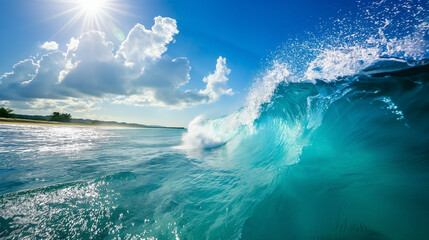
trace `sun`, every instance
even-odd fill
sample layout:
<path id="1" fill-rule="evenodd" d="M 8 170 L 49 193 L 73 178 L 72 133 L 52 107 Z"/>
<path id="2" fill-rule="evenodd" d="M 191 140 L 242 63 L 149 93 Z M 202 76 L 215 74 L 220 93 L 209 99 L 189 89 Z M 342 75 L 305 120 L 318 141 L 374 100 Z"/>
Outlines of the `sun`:
<path id="1" fill-rule="evenodd" d="M 104 0 L 80 0 L 79 2 L 81 10 L 85 12 L 88 15 L 93 16 L 99 14 L 103 9 L 106 5 L 106 1 Z"/>
<path id="2" fill-rule="evenodd" d="M 70 17 L 54 35 L 54 36 L 60 33 L 65 32 L 77 27 L 80 27 L 80 32 L 83 32 L 91 30 L 95 30 L 102 31 L 108 34 L 110 34 L 118 40 L 123 41 L 125 37 L 123 33 L 120 29 L 121 23 L 114 17 L 120 15 L 132 15 L 125 10 L 126 6 L 122 0 L 47 0 L 61 4 L 64 10 L 59 12 L 55 15 L 48 18 L 50 20 L 61 17 L 68 16 Z"/>

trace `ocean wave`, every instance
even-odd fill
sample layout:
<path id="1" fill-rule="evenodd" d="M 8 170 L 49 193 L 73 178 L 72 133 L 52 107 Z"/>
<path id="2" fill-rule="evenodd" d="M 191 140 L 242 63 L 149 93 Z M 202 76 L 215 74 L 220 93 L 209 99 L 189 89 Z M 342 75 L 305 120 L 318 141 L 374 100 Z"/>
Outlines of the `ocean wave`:
<path id="1" fill-rule="evenodd" d="M 404 70 L 426 64 L 429 57 L 429 23 L 427 17 L 426 2 L 408 0 L 399 2 L 385 1 L 362 4 L 363 11 L 357 14 L 358 19 L 352 23 L 346 23 L 346 18 L 336 20 L 333 29 L 339 28 L 336 32 L 328 31 L 328 35 L 322 36 L 317 39 L 299 39 L 285 43 L 283 48 L 275 53 L 269 65 L 254 82 L 248 94 L 245 106 L 239 110 L 221 118 L 205 120 L 201 115 L 189 123 L 188 132 L 184 134 L 182 148 L 211 148 L 220 146 L 226 143 L 243 131 L 251 134 L 256 132 L 255 123 L 264 111 L 263 106 L 267 104 L 272 104 L 278 96 L 275 94 L 280 84 L 303 83 L 304 89 L 307 83 L 316 84 L 321 81 L 329 83 L 336 81 L 339 89 L 344 88 L 344 81 L 352 82 L 360 79 L 362 75 L 381 74 L 387 74 L 388 72 Z M 398 30 L 403 27 L 403 31 Z"/>

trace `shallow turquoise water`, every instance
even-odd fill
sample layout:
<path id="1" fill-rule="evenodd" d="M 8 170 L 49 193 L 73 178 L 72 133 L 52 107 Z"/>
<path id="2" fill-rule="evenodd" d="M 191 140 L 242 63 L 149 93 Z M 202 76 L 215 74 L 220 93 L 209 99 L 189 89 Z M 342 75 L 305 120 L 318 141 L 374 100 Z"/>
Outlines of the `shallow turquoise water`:
<path id="1" fill-rule="evenodd" d="M 429 235 L 429 121 L 428 80 L 427 65 L 404 70 L 399 77 L 396 72 L 381 76 L 357 75 L 355 81 L 340 81 L 333 83 L 281 83 L 276 88 L 270 102 L 261 105 L 259 117 L 250 125 L 236 125 L 242 115 L 247 116 L 249 110 L 244 108 L 223 118 L 192 122 L 188 130 L 146 129 L 123 129 L 0 125 L 0 237 L 6 239 L 289 239 L 427 239 Z"/>
<path id="2" fill-rule="evenodd" d="M 0 187 L 1 191 L 0 230 L 2 237 L 18 239 L 25 237 L 48 238 L 102 238 L 108 236 L 144 235 L 144 231 L 150 231 L 148 225 L 156 225 L 154 221 L 163 221 L 155 216 L 157 207 L 165 207 L 177 200 L 174 192 L 163 192 L 166 182 L 173 181 L 174 173 L 190 161 L 182 154 L 170 147 L 180 144 L 181 130 L 127 129 L 85 128 L 61 127 L 27 126 L 0 125 L 0 160 L 1 176 Z M 174 220 L 165 220 L 161 224 L 175 224 Z M 168 229 L 162 229 L 164 235 L 171 235 Z M 162 204 L 163 200 L 169 203 Z"/>
<path id="3" fill-rule="evenodd" d="M 74 181 L 81 179 L 92 179 L 115 173 L 135 170 L 139 164 L 143 164 L 152 159 L 170 154 L 178 154 L 170 148 L 180 144 L 181 130 L 126 129 L 91 128 L 75 127 L 56 127 L 13 125 L 0 125 L 0 132 L 1 139 L 0 146 L 0 151 L 2 175 L 2 181 L 0 187 L 0 193 L 12 192 L 24 189 L 28 189 L 51 184 Z"/>

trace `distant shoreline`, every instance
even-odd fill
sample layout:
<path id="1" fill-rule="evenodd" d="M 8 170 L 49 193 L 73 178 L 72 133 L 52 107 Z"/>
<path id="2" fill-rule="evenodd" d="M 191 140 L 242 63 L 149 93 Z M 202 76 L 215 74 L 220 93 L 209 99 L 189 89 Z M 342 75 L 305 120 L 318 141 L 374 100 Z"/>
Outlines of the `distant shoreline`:
<path id="1" fill-rule="evenodd" d="M 51 121 L 43 121 L 27 119 L 7 118 L 0 118 L 0 124 L 9 125 L 23 125 L 44 126 L 49 126 L 70 127 L 110 127 L 108 126 L 98 125 L 94 125 L 82 123 L 67 123 Z M 127 127 L 122 127 L 125 128 Z"/>
<path id="2" fill-rule="evenodd" d="M 103 127 L 110 128 L 108 127 L 121 128 L 125 128 L 148 129 L 186 129 L 182 127 L 156 127 L 144 126 L 136 125 L 138 126 L 132 125 L 128 126 L 124 124 L 95 124 L 76 122 L 60 122 L 52 121 L 34 120 L 30 119 L 12 118 L 8 118 L 0 117 L 0 124 L 11 125 L 25 125 L 44 126 L 48 126 L 71 127 Z"/>

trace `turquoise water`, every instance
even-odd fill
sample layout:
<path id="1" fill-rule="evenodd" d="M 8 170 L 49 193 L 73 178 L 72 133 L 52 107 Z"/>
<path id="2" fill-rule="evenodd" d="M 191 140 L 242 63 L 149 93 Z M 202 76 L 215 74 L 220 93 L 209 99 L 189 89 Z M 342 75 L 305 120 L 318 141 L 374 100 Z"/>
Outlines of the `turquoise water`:
<path id="1" fill-rule="evenodd" d="M 321 27 L 321 32 L 287 41 L 274 52 L 251 86 L 244 107 L 227 115 L 212 120 L 199 116 L 189 123 L 188 130 L 147 129 L 123 129 L 0 125 L 0 239 L 268 239 L 429 239 L 429 29 L 428 16 L 429 2 L 417 0 L 388 1 L 359 2 L 360 9 Z"/>
<path id="2" fill-rule="evenodd" d="M 250 125 L 237 125 L 235 121 L 251 114 L 244 108 L 223 118 L 211 120 L 195 120 L 187 130 L 145 129 L 120 129 L 10 125 L 0 125 L 0 237 L 6 239 L 269 239 L 426 239 L 429 235 L 429 135 L 428 64 L 398 72 L 384 72 L 379 76 L 357 75 L 355 81 L 304 83 L 281 83 L 276 87 L 270 102 L 261 105 L 258 118 Z M 390 61 L 381 65 L 392 66 Z"/>

